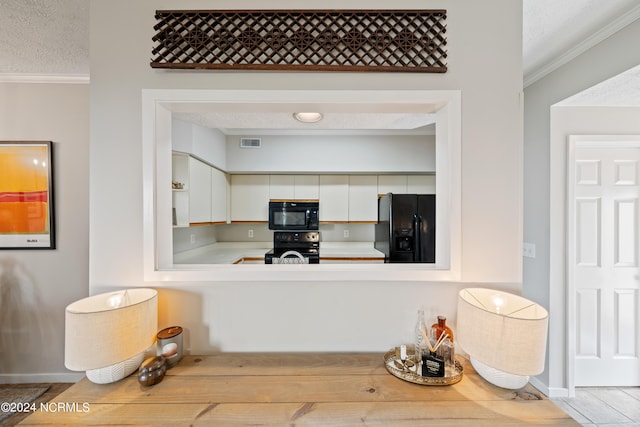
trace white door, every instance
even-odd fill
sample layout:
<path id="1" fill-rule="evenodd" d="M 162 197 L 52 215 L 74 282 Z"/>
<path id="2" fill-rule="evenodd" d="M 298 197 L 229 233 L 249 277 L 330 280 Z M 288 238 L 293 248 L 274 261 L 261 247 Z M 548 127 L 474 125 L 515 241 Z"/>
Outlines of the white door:
<path id="1" fill-rule="evenodd" d="M 640 354 L 639 228 L 639 199 L 640 193 L 639 178 L 640 148 L 590 148 L 578 145 L 575 151 L 575 160 L 569 176 L 570 189 L 569 212 L 569 242 L 568 263 L 569 279 L 572 283 L 575 320 L 575 386 L 640 386 Z"/>

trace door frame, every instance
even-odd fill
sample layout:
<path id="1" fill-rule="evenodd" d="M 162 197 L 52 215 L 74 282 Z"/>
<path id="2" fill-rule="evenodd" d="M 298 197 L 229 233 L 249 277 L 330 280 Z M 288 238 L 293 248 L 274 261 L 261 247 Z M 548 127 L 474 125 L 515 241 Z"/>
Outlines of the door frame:
<path id="1" fill-rule="evenodd" d="M 569 135 L 567 142 L 567 160 L 565 181 L 566 189 L 566 207 L 565 228 L 566 248 L 564 261 L 566 278 L 566 352 L 566 377 L 569 396 L 575 396 L 575 356 L 577 335 L 575 285 L 575 268 L 571 260 L 575 258 L 575 206 L 573 202 L 575 198 L 575 181 L 571 178 L 575 176 L 576 149 L 585 148 L 607 149 L 616 148 L 640 148 L 640 135 Z"/>

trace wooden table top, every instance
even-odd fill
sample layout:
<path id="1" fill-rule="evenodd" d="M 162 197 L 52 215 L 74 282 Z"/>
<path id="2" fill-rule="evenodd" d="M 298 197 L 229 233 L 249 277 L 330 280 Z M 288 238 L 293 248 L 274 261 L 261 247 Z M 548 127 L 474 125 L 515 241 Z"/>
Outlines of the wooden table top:
<path id="1" fill-rule="evenodd" d="M 333 426 L 378 425 L 387 426 L 468 425 L 513 426 L 525 424 L 563 426 L 579 426 L 575 421 L 530 385 L 518 392 L 495 387 L 478 376 L 466 359 L 460 359 L 464 368 L 463 379 L 456 384 L 447 386 L 425 386 L 411 383 L 392 376 L 384 366 L 382 354 L 360 353 L 221 353 L 205 356 L 185 356 L 178 365 L 168 371 L 161 383 L 145 388 L 138 383 L 136 374 L 115 383 L 103 385 L 93 384 L 85 378 L 72 386 L 43 408 L 39 408 L 19 425 L 181 425 L 232 425 Z"/>

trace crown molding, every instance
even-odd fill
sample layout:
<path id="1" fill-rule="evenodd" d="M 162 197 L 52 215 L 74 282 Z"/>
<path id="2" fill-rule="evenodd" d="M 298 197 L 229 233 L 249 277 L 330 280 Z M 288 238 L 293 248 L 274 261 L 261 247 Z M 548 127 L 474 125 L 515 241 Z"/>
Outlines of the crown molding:
<path id="1" fill-rule="evenodd" d="M 604 40 L 640 18 L 640 4 L 605 26 L 596 31 L 590 36 L 586 38 L 581 42 L 561 55 L 528 73 L 524 76 L 523 87 L 525 88 L 561 67 Z"/>
<path id="2" fill-rule="evenodd" d="M 55 84 L 87 84 L 90 82 L 90 78 L 89 74 L 37 74 L 15 73 L 0 73 L 0 83 L 26 83 L 30 84 L 34 83 Z"/>

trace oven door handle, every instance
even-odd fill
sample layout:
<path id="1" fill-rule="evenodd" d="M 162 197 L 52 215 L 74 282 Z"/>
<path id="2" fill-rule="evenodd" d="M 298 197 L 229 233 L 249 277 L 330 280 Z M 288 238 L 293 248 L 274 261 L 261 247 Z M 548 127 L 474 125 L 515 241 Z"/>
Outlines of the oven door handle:
<path id="1" fill-rule="evenodd" d="M 289 262 L 283 261 L 287 256 L 291 255 L 295 256 L 300 259 L 297 263 L 296 261 L 295 264 L 307 264 L 309 260 L 305 258 L 302 254 L 297 251 L 293 250 L 290 250 L 285 252 L 279 257 L 278 264 L 289 264 Z"/>
<path id="2" fill-rule="evenodd" d="M 285 252 L 280 256 L 281 259 L 285 258 L 290 255 L 293 255 L 298 257 L 299 259 L 304 260 L 304 256 L 299 252 L 294 250 L 290 250 Z"/>

